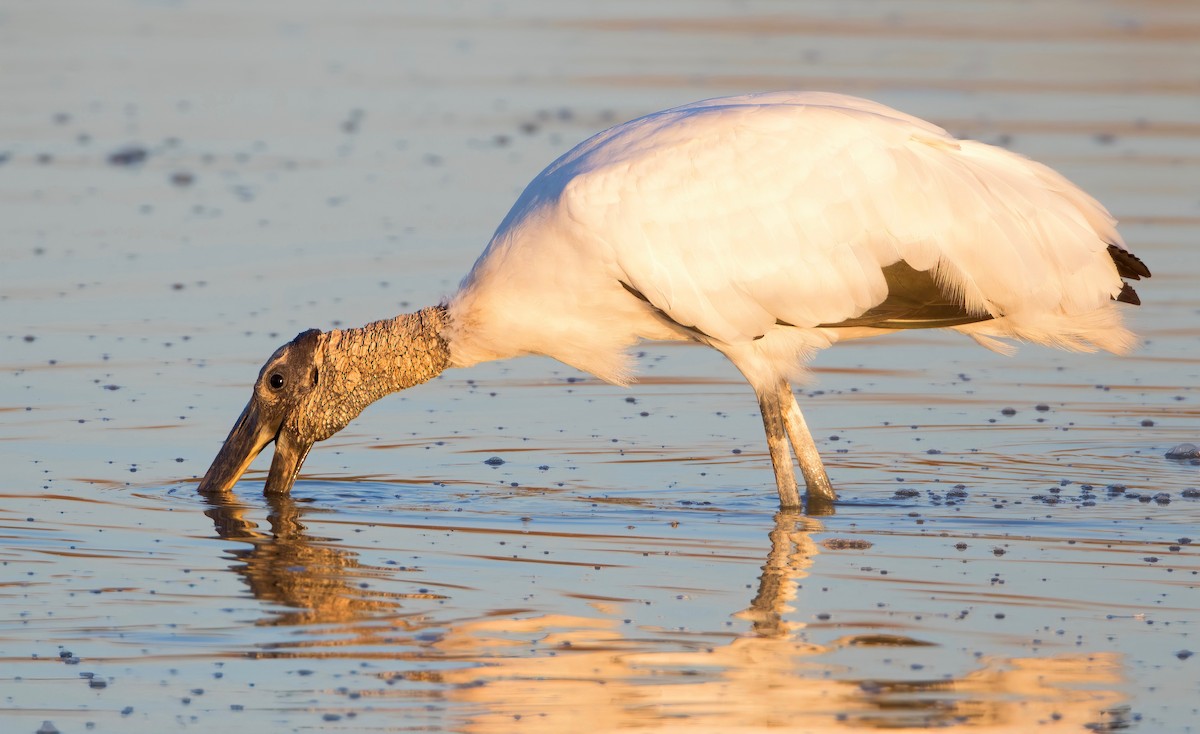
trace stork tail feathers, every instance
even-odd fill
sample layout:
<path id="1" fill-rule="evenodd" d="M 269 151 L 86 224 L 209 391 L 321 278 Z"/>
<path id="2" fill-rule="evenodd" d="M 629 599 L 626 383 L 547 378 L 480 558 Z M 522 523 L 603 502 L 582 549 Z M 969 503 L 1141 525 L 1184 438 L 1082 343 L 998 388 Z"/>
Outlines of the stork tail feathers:
<path id="1" fill-rule="evenodd" d="M 1006 317 L 952 328 L 973 338 L 984 347 L 1003 353 L 1011 353 L 1011 347 L 995 342 L 995 338 L 1010 338 L 1071 351 L 1093 352 L 1099 349 L 1116 354 L 1127 354 L 1137 345 L 1137 337 L 1122 324 L 1122 317 L 1118 308 L 1111 302 L 1105 306 L 1085 314 L 1039 314 L 1034 316 Z"/>

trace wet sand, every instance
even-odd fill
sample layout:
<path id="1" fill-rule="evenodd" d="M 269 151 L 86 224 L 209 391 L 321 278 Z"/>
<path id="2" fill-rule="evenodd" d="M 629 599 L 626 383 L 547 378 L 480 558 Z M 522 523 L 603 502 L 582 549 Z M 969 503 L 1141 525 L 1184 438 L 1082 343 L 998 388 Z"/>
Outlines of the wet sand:
<path id="1" fill-rule="evenodd" d="M 276 731 L 825 731 L 870 728 L 1183 732 L 1195 730 L 1200 659 L 1200 466 L 1162 456 L 1179 442 L 1200 443 L 1199 206 L 1195 185 L 1200 143 L 1200 11 L 1168 2 L 952 5 L 736 4 L 549 3 L 378 5 L 367 3 L 129 3 L 113 8 L 66 0 L 0 10 L 0 463 L 0 719 L 6 732 L 148 732 L 186 728 Z M 204 500 L 193 490 L 243 403 L 261 360 L 303 328 L 354 325 L 433 303 L 453 289 L 527 180 L 572 144 L 618 120 L 697 98 L 776 88 L 819 88 L 865 95 L 1054 165 L 1110 207 L 1155 278 L 1138 286 L 1144 305 L 1126 314 L 1146 344 L 1130 357 L 1067 354 L 1030 346 L 1005 359 L 952 334 L 917 333 L 838 346 L 821 355 L 801 401 L 842 499 L 830 515 L 780 514 L 753 395 L 719 354 L 684 346 L 644 345 L 639 385 L 617 389 L 543 358 L 479 366 L 382 401 L 312 454 L 290 499 L 262 498 L 263 459 L 225 502 Z"/>

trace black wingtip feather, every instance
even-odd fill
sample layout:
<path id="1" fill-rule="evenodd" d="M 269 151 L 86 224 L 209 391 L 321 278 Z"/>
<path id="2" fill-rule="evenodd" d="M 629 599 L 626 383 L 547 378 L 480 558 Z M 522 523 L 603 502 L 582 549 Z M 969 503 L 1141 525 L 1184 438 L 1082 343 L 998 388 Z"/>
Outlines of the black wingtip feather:
<path id="1" fill-rule="evenodd" d="M 1122 302 L 1134 305 L 1141 305 L 1140 299 L 1134 288 L 1127 283 L 1123 283 L 1123 287 L 1119 294 L 1115 298 L 1118 302 Z"/>
<path id="2" fill-rule="evenodd" d="M 1116 266 L 1121 277 L 1137 280 L 1151 277 L 1151 273 L 1144 263 L 1134 254 L 1116 245 L 1110 244 L 1106 250 Z"/>

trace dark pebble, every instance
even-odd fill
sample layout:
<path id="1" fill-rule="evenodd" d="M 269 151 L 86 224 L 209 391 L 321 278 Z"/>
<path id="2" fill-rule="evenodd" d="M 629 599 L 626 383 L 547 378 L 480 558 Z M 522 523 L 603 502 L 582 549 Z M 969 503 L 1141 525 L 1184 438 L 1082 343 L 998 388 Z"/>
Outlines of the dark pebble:
<path id="1" fill-rule="evenodd" d="M 822 545 L 831 550 L 863 550 L 871 548 L 873 544 L 869 541 L 861 539 L 831 538 L 824 541 Z"/>
<path id="2" fill-rule="evenodd" d="M 108 156 L 108 164 L 116 166 L 135 166 L 139 165 L 145 161 L 149 155 L 148 150 L 143 147 L 135 145 L 131 145 L 119 149 Z"/>
<path id="3" fill-rule="evenodd" d="M 1168 450 L 1164 455 L 1165 458 L 1176 460 L 1184 460 L 1196 458 L 1200 458 L 1200 448 L 1192 443 L 1181 443 Z"/>

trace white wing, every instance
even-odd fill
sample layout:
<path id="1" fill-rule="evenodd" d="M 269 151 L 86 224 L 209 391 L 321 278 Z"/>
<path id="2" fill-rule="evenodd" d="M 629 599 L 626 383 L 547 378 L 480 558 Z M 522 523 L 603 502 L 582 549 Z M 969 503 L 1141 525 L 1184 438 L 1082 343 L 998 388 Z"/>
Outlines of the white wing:
<path id="1" fill-rule="evenodd" d="M 867 100 L 822 93 L 783 93 L 711 100 L 649 115 L 596 135 L 556 161 L 529 186 L 464 284 L 464 292 L 521 287 L 533 299 L 550 333 L 557 314 L 576 320 L 582 307 L 600 324 L 605 320 L 596 311 L 629 294 L 604 287 L 614 279 L 635 290 L 670 320 L 695 330 L 731 356 L 782 329 L 816 329 L 860 316 L 885 300 L 890 290 L 884 268 L 902 260 L 917 271 L 931 271 L 944 292 L 972 314 L 995 318 L 959 330 L 996 336 L 1011 336 L 1075 348 L 1127 349 L 1131 341 L 1110 301 L 1124 287 L 1106 247 L 1121 244 L 1112 219 L 1100 204 L 1052 170 L 1007 151 L 972 141 L 959 142 L 936 126 Z M 538 343 L 524 350 L 550 354 L 573 364 L 584 364 Z M 598 342 L 611 331 L 615 345 L 619 326 L 603 325 L 592 335 Z M 563 295 L 570 289 L 597 289 L 603 296 Z"/>

